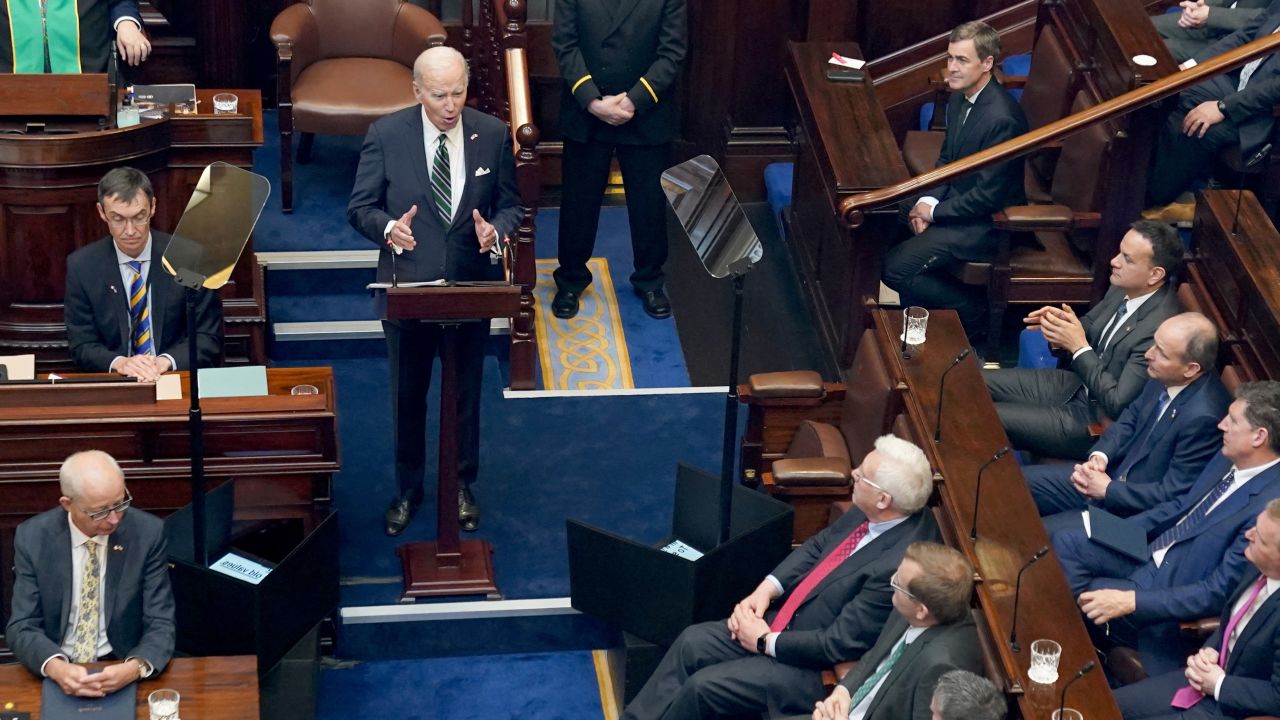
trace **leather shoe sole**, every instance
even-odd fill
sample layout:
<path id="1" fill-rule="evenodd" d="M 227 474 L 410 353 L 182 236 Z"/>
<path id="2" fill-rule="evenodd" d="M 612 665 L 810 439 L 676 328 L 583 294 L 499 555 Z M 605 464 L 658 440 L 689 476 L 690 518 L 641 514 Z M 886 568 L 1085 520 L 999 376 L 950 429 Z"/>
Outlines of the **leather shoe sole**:
<path id="1" fill-rule="evenodd" d="M 476 501 L 469 488 L 460 488 L 458 495 L 458 510 L 459 524 L 462 530 L 472 532 L 478 528 L 480 517 L 480 510 Z"/>
<path id="2" fill-rule="evenodd" d="M 562 289 L 557 291 L 553 299 L 551 307 L 553 315 L 558 318 L 565 319 L 571 319 L 579 313 L 580 293 Z"/>
<path id="3" fill-rule="evenodd" d="M 661 289 L 643 291 L 636 288 L 635 292 L 642 300 L 642 304 L 645 312 L 654 319 L 665 319 L 670 317 L 672 313 L 671 305 L 663 289 Z"/>
<path id="4" fill-rule="evenodd" d="M 402 498 L 395 500 L 385 514 L 385 531 L 388 536 L 399 536 L 410 523 L 418 505 L 407 499 Z"/>

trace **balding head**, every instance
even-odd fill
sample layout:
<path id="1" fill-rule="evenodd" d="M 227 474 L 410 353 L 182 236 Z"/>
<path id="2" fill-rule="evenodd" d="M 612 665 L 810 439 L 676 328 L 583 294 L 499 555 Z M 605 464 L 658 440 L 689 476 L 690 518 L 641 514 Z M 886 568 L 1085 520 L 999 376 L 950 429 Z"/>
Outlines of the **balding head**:
<path id="1" fill-rule="evenodd" d="M 122 517 L 123 511 L 107 513 L 104 517 L 95 520 L 91 515 L 120 505 L 128 500 L 123 473 L 116 461 L 107 453 L 95 449 L 73 454 L 66 459 L 60 469 L 59 475 L 62 494 L 59 503 L 71 516 L 73 524 L 88 536 L 107 535 L 113 531 Z"/>
<path id="2" fill-rule="evenodd" d="M 469 75 L 469 68 L 463 55 L 455 49 L 445 46 L 435 46 L 423 51 L 414 62 L 413 71 L 413 79 L 415 83 L 421 86 L 424 78 L 433 73 L 443 73 L 448 74 L 461 72 L 465 80 Z"/>
<path id="3" fill-rule="evenodd" d="M 1180 386 L 1192 382 L 1204 373 L 1214 371 L 1218 346 L 1218 336 L 1215 326 L 1203 314 L 1188 311 L 1165 320 L 1156 330 L 1152 345 L 1146 352 L 1149 376 L 1168 387 Z"/>

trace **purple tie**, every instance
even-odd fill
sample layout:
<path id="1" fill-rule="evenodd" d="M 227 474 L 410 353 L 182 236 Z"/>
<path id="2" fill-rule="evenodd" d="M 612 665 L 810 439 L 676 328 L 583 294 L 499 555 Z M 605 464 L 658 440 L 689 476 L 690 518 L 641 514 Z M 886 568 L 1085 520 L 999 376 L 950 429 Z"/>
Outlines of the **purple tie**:
<path id="1" fill-rule="evenodd" d="M 1229 652 L 1229 643 L 1231 635 L 1244 616 L 1249 612 L 1262 589 L 1266 584 L 1268 578 L 1264 575 L 1258 578 L 1248 599 L 1230 619 L 1223 633 L 1222 645 L 1219 654 L 1219 666 L 1225 669 Z M 1192 687 L 1188 686 L 1180 689 L 1175 693 L 1171 702 L 1172 707 L 1180 709 L 1190 709 L 1206 696 Z"/>

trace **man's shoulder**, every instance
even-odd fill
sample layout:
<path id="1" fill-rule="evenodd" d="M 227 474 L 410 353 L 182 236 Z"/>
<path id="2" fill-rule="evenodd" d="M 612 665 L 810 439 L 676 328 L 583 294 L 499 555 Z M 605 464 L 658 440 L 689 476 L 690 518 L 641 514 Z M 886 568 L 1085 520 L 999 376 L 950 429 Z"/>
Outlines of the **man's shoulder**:
<path id="1" fill-rule="evenodd" d="M 473 131 L 481 133 L 506 133 L 507 125 L 503 120 L 484 112 L 467 106 L 463 111 L 463 116 L 462 120 L 465 131 L 469 133 Z"/>
<path id="2" fill-rule="evenodd" d="M 101 258 L 109 251 L 112 241 L 110 236 L 105 236 L 77 249 L 70 253 L 67 258 L 68 267 L 101 262 Z"/>
<path id="3" fill-rule="evenodd" d="M 61 506 L 50 509 L 27 519 L 20 523 L 17 529 L 17 539 L 21 540 L 33 534 L 44 534 L 57 530 L 60 523 L 63 528 L 67 528 L 66 512 Z"/>
<path id="4" fill-rule="evenodd" d="M 396 130 L 403 130 L 403 126 L 411 122 L 415 114 L 421 114 L 421 106 L 416 104 L 388 114 L 374 121 L 370 126 L 381 133 Z"/>

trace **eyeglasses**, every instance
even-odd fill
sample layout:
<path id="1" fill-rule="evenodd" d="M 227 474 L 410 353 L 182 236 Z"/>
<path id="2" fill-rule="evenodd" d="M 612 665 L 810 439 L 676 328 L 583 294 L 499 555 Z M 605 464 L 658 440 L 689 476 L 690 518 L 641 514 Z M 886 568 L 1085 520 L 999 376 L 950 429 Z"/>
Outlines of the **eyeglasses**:
<path id="1" fill-rule="evenodd" d="M 911 593 L 903 586 L 899 583 L 895 572 L 891 577 L 889 583 L 891 588 L 901 593 L 913 601 L 920 602 L 918 598 Z"/>
<path id="2" fill-rule="evenodd" d="M 113 513 L 123 513 L 130 507 L 132 500 L 132 496 L 126 487 L 124 499 L 110 507 L 92 512 L 79 508 L 87 517 L 96 522 L 102 521 L 107 518 Z"/>
<path id="3" fill-rule="evenodd" d="M 141 230 L 148 227 L 151 219 L 149 215 L 148 217 L 136 218 L 107 219 L 107 223 L 111 228 L 119 230 L 124 229 L 131 226 L 135 229 Z"/>
<path id="4" fill-rule="evenodd" d="M 855 483 L 860 482 L 864 482 L 876 490 L 891 495 L 888 491 L 866 477 L 857 467 L 852 470 L 852 477 Z"/>

